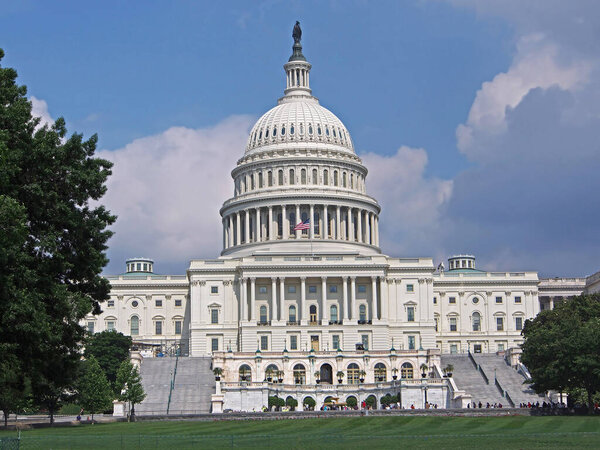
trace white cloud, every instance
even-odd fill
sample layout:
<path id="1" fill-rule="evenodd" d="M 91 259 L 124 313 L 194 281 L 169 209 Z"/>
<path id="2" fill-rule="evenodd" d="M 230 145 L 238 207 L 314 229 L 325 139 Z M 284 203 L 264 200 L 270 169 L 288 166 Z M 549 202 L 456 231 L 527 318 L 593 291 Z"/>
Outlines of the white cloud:
<path id="1" fill-rule="evenodd" d="M 362 154 L 361 158 L 368 169 L 367 186 L 368 193 L 377 199 L 382 207 L 380 222 L 381 243 L 385 253 L 396 254 L 409 254 L 414 251 L 427 256 L 432 250 L 431 242 L 439 226 L 441 211 L 452 195 L 453 182 L 432 177 L 428 178 L 425 174 L 428 158 L 425 150 L 402 146 L 392 156 L 384 156 L 373 153 Z"/>
<path id="2" fill-rule="evenodd" d="M 219 211 L 222 204 L 233 192 L 233 182 L 229 174 L 244 151 L 251 119 L 245 116 L 234 116 L 210 128 L 196 129 L 173 127 L 158 135 L 138 139 L 118 150 L 99 152 L 98 156 L 111 160 L 114 164 L 113 174 L 108 181 L 108 191 L 102 202 L 119 218 L 113 228 L 116 235 L 109 241 L 111 262 L 107 269 L 110 274 L 122 271 L 125 257 L 146 256 L 155 258 L 157 271 L 182 270 L 193 257 L 218 257 L 222 246 L 222 230 Z"/>
<path id="3" fill-rule="evenodd" d="M 32 109 L 31 113 L 33 117 L 39 117 L 41 120 L 37 128 L 40 128 L 47 124 L 49 126 L 53 125 L 55 121 L 50 115 L 48 111 L 48 107 L 47 102 L 41 99 L 36 98 L 35 96 L 31 96 L 30 100 L 32 104 Z"/>

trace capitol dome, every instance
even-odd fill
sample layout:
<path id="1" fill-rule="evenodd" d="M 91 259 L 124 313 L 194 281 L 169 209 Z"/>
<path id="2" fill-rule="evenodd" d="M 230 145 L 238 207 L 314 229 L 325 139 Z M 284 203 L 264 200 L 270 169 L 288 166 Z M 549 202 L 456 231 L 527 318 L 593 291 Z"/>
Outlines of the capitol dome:
<path id="1" fill-rule="evenodd" d="M 279 147 L 287 145 L 296 147 L 300 144 L 305 143 L 309 146 L 318 146 L 323 149 L 339 150 L 354 153 L 352 142 L 349 132 L 339 118 L 326 108 L 322 107 L 314 97 L 300 98 L 289 101 L 284 97 L 279 104 L 263 115 L 256 123 L 250 133 L 246 148 L 246 154 L 251 154 L 263 150 L 270 150 L 274 145 Z"/>

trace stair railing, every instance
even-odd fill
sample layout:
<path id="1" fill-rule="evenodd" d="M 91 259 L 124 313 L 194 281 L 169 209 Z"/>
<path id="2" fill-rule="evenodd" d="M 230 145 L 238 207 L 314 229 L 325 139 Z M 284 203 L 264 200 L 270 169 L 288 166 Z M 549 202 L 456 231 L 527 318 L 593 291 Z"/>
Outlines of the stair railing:
<path id="1" fill-rule="evenodd" d="M 496 386 L 500 392 L 503 398 L 506 398 L 509 403 L 513 408 L 515 405 L 512 399 L 507 391 L 503 389 L 496 376 L 495 377 L 495 384 Z"/>
<path id="2" fill-rule="evenodd" d="M 481 366 L 482 365 L 478 364 L 470 350 L 468 350 L 468 356 L 470 360 L 473 364 L 476 370 L 478 370 L 484 379 L 485 383 L 489 385 L 489 380 L 485 372 Z"/>
<path id="3" fill-rule="evenodd" d="M 176 376 L 177 371 L 179 354 L 176 354 L 175 364 L 171 380 L 170 381 L 170 388 L 168 400 L 167 409 L 166 414 L 169 414 L 171 400 L 172 398 L 172 394 L 174 389 Z"/>

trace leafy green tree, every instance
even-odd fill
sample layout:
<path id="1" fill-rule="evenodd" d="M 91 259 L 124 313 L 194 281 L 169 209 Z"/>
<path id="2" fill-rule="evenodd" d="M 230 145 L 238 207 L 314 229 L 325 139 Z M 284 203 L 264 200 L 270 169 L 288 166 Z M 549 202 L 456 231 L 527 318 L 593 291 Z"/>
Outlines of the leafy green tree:
<path id="1" fill-rule="evenodd" d="M 100 311 L 99 303 L 108 297 L 110 285 L 100 274 L 106 263 L 106 243 L 112 233 L 106 229 L 116 220 L 98 201 L 106 191 L 105 181 L 111 172 L 112 163 L 94 157 L 97 140 L 95 135 L 85 142 L 79 133 L 68 137 L 64 119 L 60 118 L 50 126 L 40 126 L 40 119 L 32 117 L 26 87 L 17 85 L 15 69 L 0 67 L 0 356 L 0 360 L 13 360 L 17 357 L 22 375 L 31 380 L 34 398 L 50 410 L 52 422 L 54 407 L 72 391 L 84 333 L 79 323 L 88 313 Z M 5 53 L 0 49 L 0 62 Z"/>
<path id="2" fill-rule="evenodd" d="M 303 405 L 308 409 L 314 409 L 316 405 L 316 401 L 311 397 L 306 397 L 303 401 Z"/>
<path id="3" fill-rule="evenodd" d="M 107 410 L 111 407 L 113 398 L 113 392 L 105 374 L 94 356 L 90 356 L 85 362 L 85 368 L 82 376 L 78 381 L 78 387 L 80 403 L 83 408 L 91 412 L 93 421 L 95 412 Z"/>
<path id="4" fill-rule="evenodd" d="M 135 405 L 141 403 L 146 397 L 143 387 L 140 375 L 137 368 L 130 362 L 127 360 L 122 362 L 117 373 L 116 382 L 116 387 L 119 393 L 118 396 L 119 400 L 129 402 L 131 406 L 130 420 L 135 421 Z"/>
<path id="5" fill-rule="evenodd" d="M 118 370 L 122 362 L 129 359 L 129 352 L 132 340 L 131 337 L 115 331 L 103 331 L 103 332 L 92 334 L 86 338 L 84 355 L 88 358 L 93 355 L 100 365 L 114 389 Z"/>
<path id="6" fill-rule="evenodd" d="M 291 410 L 295 410 L 295 409 L 298 405 L 298 401 L 294 398 L 292 396 L 288 396 L 285 401 L 285 403 Z"/>
<path id="7" fill-rule="evenodd" d="M 357 405 L 357 401 L 356 397 L 352 396 L 346 400 L 347 406 L 351 408 L 355 408 Z"/>
<path id="8" fill-rule="evenodd" d="M 593 398 L 600 390 L 600 294 L 576 296 L 550 310 L 542 311 L 535 319 L 526 321 L 523 331 L 524 338 L 522 360 L 531 373 L 534 389 L 539 393 L 551 390 L 562 391 L 585 390 L 589 411 L 593 412 Z"/>

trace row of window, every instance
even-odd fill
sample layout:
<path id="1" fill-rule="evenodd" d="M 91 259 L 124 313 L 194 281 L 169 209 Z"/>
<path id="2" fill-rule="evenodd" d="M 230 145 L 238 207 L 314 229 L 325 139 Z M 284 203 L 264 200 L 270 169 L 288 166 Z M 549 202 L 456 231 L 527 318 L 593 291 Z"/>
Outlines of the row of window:
<path id="1" fill-rule="evenodd" d="M 250 137 L 250 142 L 253 147 L 260 144 L 264 141 L 265 144 L 278 139 L 281 140 L 288 138 L 293 140 L 297 135 L 302 139 L 305 135 L 305 131 L 308 135 L 308 138 L 322 140 L 338 142 L 342 144 L 350 146 L 351 144 L 350 140 L 346 133 L 342 128 L 333 126 L 327 124 L 323 126 L 318 122 L 314 128 L 312 123 L 305 124 L 301 122 L 296 130 L 296 123 L 284 124 L 279 126 L 275 125 L 271 127 L 268 126 L 254 131 Z"/>
<path id="2" fill-rule="evenodd" d="M 138 336 L 140 333 L 140 319 L 136 316 L 131 316 L 129 323 L 129 334 L 132 336 Z M 164 334 L 164 320 L 160 319 L 157 319 L 153 321 L 154 323 L 154 335 L 160 336 Z M 175 335 L 182 335 L 183 319 L 175 319 L 173 322 L 173 331 Z M 105 322 L 107 331 L 118 331 L 116 325 L 116 320 L 106 320 Z M 91 334 L 95 333 L 95 321 L 87 321 L 87 332 Z"/>
<path id="3" fill-rule="evenodd" d="M 482 331 L 481 326 L 481 316 L 479 312 L 474 312 L 471 316 L 471 323 L 472 331 L 479 332 L 477 331 Z M 448 318 L 449 320 L 449 330 L 452 332 L 458 331 L 458 317 L 453 316 Z M 505 318 L 501 316 L 496 317 L 496 331 L 505 331 Z M 523 329 L 524 317 L 518 316 L 514 317 L 515 323 L 515 330 L 520 331 Z M 437 316 L 435 319 L 435 330 L 439 332 L 439 319 Z"/>
<path id="4" fill-rule="evenodd" d="M 162 299 L 155 299 L 154 302 L 154 306 L 157 307 L 163 307 L 164 300 Z M 175 299 L 174 302 L 174 306 L 177 307 L 182 307 L 183 303 L 183 299 Z M 115 300 L 108 300 L 107 303 L 107 307 L 110 308 L 114 308 L 115 306 Z M 138 300 L 134 300 L 130 303 L 132 307 L 136 308 L 140 305 Z"/>
<path id="5" fill-rule="evenodd" d="M 293 185 L 299 184 L 304 185 L 310 184 L 318 186 L 320 182 L 326 186 L 330 185 L 337 187 L 364 190 L 364 186 L 363 177 L 357 172 L 350 172 L 342 171 L 341 173 L 337 170 L 323 169 L 321 178 L 319 175 L 319 169 L 313 168 L 311 173 L 304 168 L 300 169 L 299 176 L 295 168 L 290 168 L 285 171 L 279 168 L 275 173 L 271 170 L 266 171 L 266 177 L 262 172 L 258 172 L 257 176 L 253 173 L 248 173 L 240 175 L 235 182 L 235 194 L 238 195 L 258 189 L 266 187 Z"/>
<path id="6" fill-rule="evenodd" d="M 495 299 L 495 303 L 498 304 L 503 304 L 505 299 L 501 296 L 496 296 Z M 448 299 L 448 303 L 451 304 L 456 304 L 456 297 L 454 296 L 449 296 Z M 520 296 L 515 296 L 514 299 L 514 303 L 517 304 L 521 304 L 522 302 L 522 297 Z M 476 296 L 474 296 L 471 300 L 473 304 L 478 304 L 481 299 L 480 297 Z M 438 301 L 437 297 L 433 297 L 433 303 L 437 305 Z"/>

